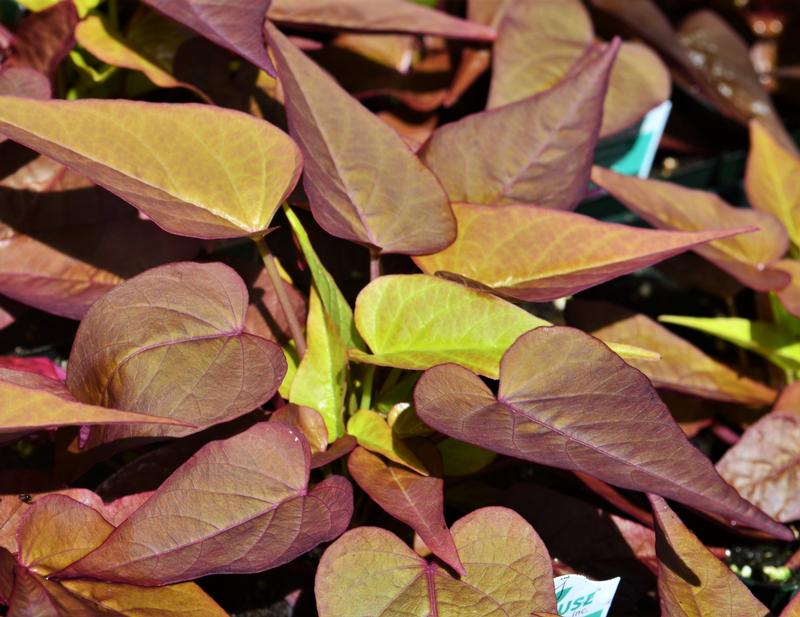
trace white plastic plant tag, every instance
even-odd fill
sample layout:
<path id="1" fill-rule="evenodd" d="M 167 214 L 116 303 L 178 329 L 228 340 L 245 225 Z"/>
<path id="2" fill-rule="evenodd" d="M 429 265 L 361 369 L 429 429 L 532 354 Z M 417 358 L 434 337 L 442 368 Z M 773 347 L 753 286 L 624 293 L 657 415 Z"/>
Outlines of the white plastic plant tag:
<path id="1" fill-rule="evenodd" d="M 619 577 L 605 581 L 596 581 L 590 580 L 583 576 L 568 574 L 554 579 L 558 613 L 563 617 L 607 617 L 609 611 L 620 580 Z"/>

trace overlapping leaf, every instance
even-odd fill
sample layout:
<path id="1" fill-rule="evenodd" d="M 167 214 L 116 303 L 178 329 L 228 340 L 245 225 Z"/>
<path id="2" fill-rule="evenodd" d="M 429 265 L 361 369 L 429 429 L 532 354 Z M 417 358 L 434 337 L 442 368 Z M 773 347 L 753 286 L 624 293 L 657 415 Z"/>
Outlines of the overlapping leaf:
<path id="1" fill-rule="evenodd" d="M 579 214 L 521 205 L 490 206 L 454 203 L 453 208 L 458 224 L 458 235 L 454 243 L 443 251 L 429 256 L 416 257 L 415 262 L 425 273 L 450 272 L 477 281 L 503 295 L 526 301 L 547 301 L 571 295 L 587 288 L 648 266 L 705 243 L 735 234 L 736 230 L 685 232 L 646 230 L 601 221 Z"/>
<path id="2" fill-rule="evenodd" d="M 219 45 L 236 53 L 263 70 L 274 75 L 274 69 L 266 49 L 262 27 L 272 0 L 227 0 L 223 3 L 212 0 L 145 0 L 146 4 Z"/>
<path id="3" fill-rule="evenodd" d="M 152 269 L 117 287 L 94 304 L 79 328 L 70 357 L 67 384 L 73 395 L 83 402 L 182 420 L 202 428 L 237 417 L 261 405 L 275 393 L 286 371 L 286 362 L 278 345 L 242 330 L 248 298 L 244 283 L 233 270 L 219 263 L 197 264 L 183 262 Z M 188 434 L 191 430 L 152 430 L 103 429 L 91 437 L 97 443 L 136 435 L 149 436 Z"/>
<path id="4" fill-rule="evenodd" d="M 301 154 L 290 138 L 271 124 L 241 113 L 210 106 L 158 104 L 117 100 L 35 101 L 0 96 L 0 133 L 80 172 L 141 210 L 168 232 L 202 238 L 222 238 L 264 234 L 276 209 L 293 188 L 300 174 Z"/>
<path id="5" fill-rule="evenodd" d="M 783 307 L 795 317 L 800 317 L 800 262 L 796 260 L 787 260 L 779 260 L 775 265 L 775 268 L 783 271 L 791 277 L 790 283 L 783 289 L 777 292 L 777 294 Z"/>
<path id="6" fill-rule="evenodd" d="M 360 617 L 364 615 L 406 615 L 410 617 L 485 617 L 500 614 L 510 617 L 527 617 L 537 611 L 555 611 L 555 599 L 550 560 L 545 547 L 533 529 L 519 515 L 505 508 L 483 508 L 463 517 L 452 526 L 452 535 L 467 574 L 457 579 L 436 563 L 430 563 L 416 554 L 398 538 L 389 532 L 376 527 L 362 527 L 348 532 L 327 549 L 320 562 L 316 577 L 317 608 L 321 617 Z"/>
<path id="7" fill-rule="evenodd" d="M 19 562 L 14 571 L 14 583 L 9 595 L 10 615 L 16 617 L 28 615 L 45 615 L 56 617 L 144 617 L 148 615 L 168 613 L 177 617 L 223 617 L 227 614 L 193 582 L 158 588 L 149 588 L 88 581 L 51 581 L 44 577 L 78 559 L 100 544 L 115 529 L 96 510 L 66 496 L 54 495 L 42 499 L 26 513 L 19 531 L 20 547 Z"/>
<path id="8" fill-rule="evenodd" d="M 75 44 L 74 30 L 79 19 L 75 3 L 71 0 L 62 0 L 38 13 L 31 14 L 25 17 L 15 31 L 10 57 L 4 63 L 4 67 L 25 67 L 33 69 L 53 80 L 57 68 Z"/>
<path id="9" fill-rule="evenodd" d="M 189 430 L 190 421 L 183 421 L 139 413 L 127 412 L 79 402 L 60 381 L 30 372 L 4 368 L 0 368 L 0 407 L 2 411 L 0 418 L 0 433 L 12 433 L 67 426 L 96 425 L 169 425 L 178 430 Z"/>
<path id="10" fill-rule="evenodd" d="M 594 34 L 589 14 L 578 0 L 518 0 L 503 4 L 496 13 L 501 15 L 498 30 L 498 39 L 495 45 L 489 107 L 499 107 L 549 89 L 569 75 L 578 71 L 598 53 L 593 47 Z M 600 133 L 605 136 L 635 124 L 649 110 L 669 97 L 670 87 L 668 72 L 655 54 L 642 45 L 626 43 L 621 46 L 618 60 L 610 76 L 608 97 Z"/>
<path id="11" fill-rule="evenodd" d="M 414 390 L 417 413 L 424 422 L 447 435 L 510 456 L 588 474 L 623 488 L 654 492 L 788 539 L 792 534 L 742 498 L 718 475 L 710 461 L 690 444 L 653 389 L 648 379 L 610 351 L 605 344 L 573 328 L 539 328 L 520 337 L 504 355 L 500 367 L 500 384 L 497 396 L 472 371 L 450 363 L 427 370 Z"/>
<path id="12" fill-rule="evenodd" d="M 421 163 L 392 129 L 354 99 L 274 27 L 267 24 L 268 39 L 275 56 L 280 79 L 286 94 L 286 108 L 291 135 L 297 140 L 306 159 L 303 185 L 308 196 L 315 219 L 327 231 L 336 236 L 365 244 L 384 253 L 426 254 L 446 247 L 455 237 L 455 222 L 445 193 L 433 174 Z"/>
<path id="13" fill-rule="evenodd" d="M 745 184 L 749 201 L 753 207 L 773 215 L 781 221 L 793 243 L 800 246 L 800 158 L 796 153 L 780 143 L 760 122 L 754 121 L 750 124 L 751 147 L 748 158 Z"/>
<path id="14" fill-rule="evenodd" d="M 754 405 L 768 405 L 775 399 L 776 393 L 773 389 L 752 380 L 716 361 L 687 341 L 674 334 L 645 315 L 631 313 L 603 303 L 581 302 L 578 306 L 570 305 L 570 316 L 577 325 L 591 329 L 593 335 L 604 341 L 635 345 L 658 352 L 662 356 L 659 362 L 644 362 L 629 358 L 628 363 L 642 371 L 656 386 L 710 399 Z M 597 324 L 599 316 L 610 323 Z"/>
<path id="15" fill-rule="evenodd" d="M 599 129 L 602 119 L 608 77 L 618 49 L 618 43 L 613 43 L 575 75 L 548 90 L 497 109 L 470 115 L 457 122 L 444 125 L 436 131 L 420 153 L 422 159 L 441 181 L 452 201 L 480 204 L 532 203 L 549 208 L 573 209 L 585 195 Z"/>
<path id="16" fill-rule="evenodd" d="M 390 460 L 405 466 L 427 476 L 429 471 L 404 441 L 396 436 L 382 415 L 369 409 L 361 409 L 352 415 L 348 422 L 347 429 L 348 433 L 357 439 L 359 445 L 368 450 L 379 453 Z"/>
<path id="17" fill-rule="evenodd" d="M 379 457 L 360 447 L 352 452 L 348 460 L 348 469 L 353 478 L 364 491 L 389 514 L 413 528 L 431 551 L 461 575 L 466 575 L 444 516 L 443 479 L 432 476 L 426 477 L 390 463 L 386 463 Z"/>
<path id="18" fill-rule="evenodd" d="M 413 34 L 430 34 L 449 38 L 482 41 L 494 40 L 494 30 L 481 24 L 456 18 L 440 11 L 436 11 L 417 4 L 400 0 L 372 0 L 366 4 L 363 0 L 273 0 L 268 15 L 270 20 L 298 27 L 326 28 L 380 32 L 407 32 Z"/>
<path id="19" fill-rule="evenodd" d="M 193 257 L 199 249 L 197 241 L 167 234 L 150 222 L 141 220 L 135 211 L 79 175 L 44 157 L 38 157 L 0 182 L 0 236 L 3 240 L 0 250 L 0 293 L 23 303 L 54 314 L 80 320 L 96 300 L 124 280 L 147 269 L 164 263 Z"/>
<path id="20" fill-rule="evenodd" d="M 42 74 L 30 68 L 19 67 L 17 68 L 11 67 L 0 71 L 0 96 L 13 96 L 45 100 L 51 98 L 51 88 L 49 80 Z M 0 136 L 0 140 L 6 139 Z"/>
<path id="21" fill-rule="evenodd" d="M 778 412 L 769 414 L 748 428 L 737 443 L 727 451 L 717 465 L 719 473 L 747 499 L 781 522 L 788 522 L 800 519 L 800 492 L 797 485 L 800 480 L 800 416 Z"/>
<path id="22" fill-rule="evenodd" d="M 189 580 L 208 574 L 258 572 L 289 562 L 322 542 L 334 539 L 346 529 L 352 514 L 352 491 L 349 483 L 339 475 L 329 478 L 309 491 L 310 452 L 304 439 L 295 431 L 278 423 L 261 423 L 229 439 L 207 444 L 166 480 L 150 499 L 115 529 L 100 546 L 58 574 L 61 578 L 78 576 L 131 584 L 158 585 Z M 135 538 L 148 538 L 147 543 L 138 542 Z"/>
<path id="23" fill-rule="evenodd" d="M 737 617 L 745 615 L 755 617 L 769 617 L 770 611 L 754 597 L 748 589 L 727 566 L 717 559 L 680 520 L 663 499 L 653 495 L 650 499 L 658 526 L 656 550 L 659 563 L 658 589 L 663 617 Z"/>
<path id="24" fill-rule="evenodd" d="M 784 255 L 788 247 L 788 239 L 785 229 L 773 215 L 753 210 L 732 207 L 712 193 L 686 188 L 667 182 L 623 176 L 596 166 L 592 172 L 592 180 L 631 210 L 655 227 L 688 231 L 742 227 L 757 227 L 760 231 L 713 242 L 695 249 L 696 252 L 730 274 L 744 284 L 760 291 L 780 289 L 788 284 L 790 276 L 771 266 Z"/>

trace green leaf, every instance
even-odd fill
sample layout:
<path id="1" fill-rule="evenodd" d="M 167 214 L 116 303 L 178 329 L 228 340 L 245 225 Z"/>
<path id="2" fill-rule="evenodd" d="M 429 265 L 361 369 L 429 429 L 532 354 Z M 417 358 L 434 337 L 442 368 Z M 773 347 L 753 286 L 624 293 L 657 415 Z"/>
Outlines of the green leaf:
<path id="1" fill-rule="evenodd" d="M 468 443 L 447 437 L 436 445 L 442 456 L 444 476 L 466 476 L 471 475 L 485 468 L 497 458 L 497 454 L 493 452 Z"/>
<path id="2" fill-rule="evenodd" d="M 706 333 L 763 356 L 778 366 L 787 370 L 795 371 L 800 370 L 800 343 L 791 332 L 768 323 L 739 318 L 701 318 L 667 315 L 658 317 L 661 322 L 679 325 Z"/>
<path id="3" fill-rule="evenodd" d="M 326 314 L 316 291 L 312 287 L 309 303 L 309 310 L 306 331 L 308 342 L 308 349 L 299 366 L 292 383 L 289 399 L 291 402 L 313 408 L 323 417 L 328 431 L 328 441 L 332 442 L 346 434 L 343 415 L 347 380 L 347 349 L 330 317 Z"/>
<path id="4" fill-rule="evenodd" d="M 427 470 L 423 464 L 404 442 L 394 434 L 384 418 L 379 414 L 371 410 L 361 409 L 350 417 L 347 426 L 347 432 L 356 438 L 360 446 L 366 449 L 380 454 L 393 461 L 406 466 L 426 476 L 429 475 Z"/>
<path id="5" fill-rule="evenodd" d="M 289 207 L 285 206 L 284 211 L 308 266 L 314 285 L 326 312 L 337 328 L 339 333 L 349 348 L 366 350 L 366 346 L 355 326 L 352 310 L 339 289 L 334 279 L 321 262 L 309 239 L 308 235 L 298 217 Z"/>

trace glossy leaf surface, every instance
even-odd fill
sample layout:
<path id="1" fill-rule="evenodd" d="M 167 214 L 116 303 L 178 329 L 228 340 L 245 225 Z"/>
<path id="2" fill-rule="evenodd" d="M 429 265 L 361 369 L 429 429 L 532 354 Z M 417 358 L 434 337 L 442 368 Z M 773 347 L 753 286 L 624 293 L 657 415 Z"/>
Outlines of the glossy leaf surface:
<path id="1" fill-rule="evenodd" d="M 480 204 L 530 203 L 550 208 L 573 209 L 585 195 L 601 120 L 609 73 L 618 49 L 618 44 L 611 44 L 574 76 L 541 93 L 499 108 L 471 115 L 438 128 L 419 155 L 440 179 L 452 201 Z"/>
<path id="2" fill-rule="evenodd" d="M 328 232 L 339 237 L 368 245 L 385 253 L 426 254 L 446 247 L 455 238 L 455 222 L 444 191 L 434 176 L 416 157 L 393 130 L 354 99 L 329 76 L 275 28 L 267 25 L 268 37 L 275 56 L 280 79 L 286 94 L 286 108 L 291 134 L 297 141 L 306 158 L 303 183 L 316 221 Z M 424 216 L 425 225 L 418 225 Z M 391 168 L 392 174 L 382 173 Z"/>
<path id="3" fill-rule="evenodd" d="M 521 205 L 488 206 L 456 203 L 452 205 L 458 224 L 457 240 L 444 251 L 428 256 L 415 257 L 415 262 L 426 273 L 448 272 L 457 274 L 486 285 L 502 295 L 530 302 L 542 302 L 568 296 L 587 288 L 648 266 L 704 243 L 731 235 L 737 231 L 675 232 L 649 230 L 602 222 L 580 214 Z"/>
<path id="4" fill-rule="evenodd" d="M 800 519 L 800 501 L 797 488 L 800 470 L 800 417 L 783 413 L 770 413 L 748 428 L 737 443 L 728 450 L 716 466 L 720 474 L 746 498 L 779 521 L 788 522 Z"/>
<path id="5" fill-rule="evenodd" d="M 67 384 L 74 396 L 84 402 L 182 420 L 203 428 L 241 415 L 261 405 L 275 393 L 286 371 L 286 363 L 280 348 L 273 343 L 244 331 L 243 326 L 248 300 L 246 286 L 233 270 L 221 264 L 176 263 L 150 270 L 114 289 L 94 304 L 79 328 L 70 357 Z M 110 429 L 96 433 L 93 440 L 106 441 L 134 436 L 181 435 L 192 431 L 187 429 L 146 431 L 142 430 Z"/>
<path id="6" fill-rule="evenodd" d="M 655 227 L 688 231 L 742 227 L 757 227 L 760 231 L 714 242 L 694 250 L 698 253 L 746 285 L 760 291 L 784 288 L 789 282 L 789 275 L 771 267 L 788 250 L 788 237 L 781 223 L 769 214 L 748 209 L 732 207 L 712 193 L 686 188 L 668 182 L 627 177 L 595 166 L 591 179 L 633 212 Z"/>
<path id="7" fill-rule="evenodd" d="M 581 471 L 622 488 L 659 493 L 699 509 L 704 509 L 784 538 L 792 534 L 742 498 L 718 475 L 710 461 L 690 444 L 645 376 L 611 352 L 605 344 L 573 328 L 539 328 L 520 337 L 503 356 L 500 368 L 500 386 L 497 396 L 472 372 L 450 363 L 430 369 L 421 377 L 415 391 L 416 411 L 423 421 L 446 435 L 507 455 L 568 470 Z M 531 358 L 537 359 L 533 368 Z"/>
<path id="8" fill-rule="evenodd" d="M 465 516 L 453 525 L 452 534 L 467 574 L 459 579 L 454 578 L 443 568 L 420 557 L 394 535 L 380 528 L 364 527 L 349 531 L 332 545 L 322 557 L 316 577 L 317 606 L 320 617 L 363 617 L 380 614 L 386 617 L 427 617 L 433 614 L 443 617 L 485 617 L 501 614 L 511 617 L 528 617 L 535 610 L 555 610 L 555 599 L 550 561 L 545 547 L 533 529 L 519 515 L 505 508 L 484 508 Z"/>
<path id="9" fill-rule="evenodd" d="M 291 429 L 278 423 L 261 423 L 229 439 L 210 443 L 202 448 L 164 482 L 150 499 L 113 531 L 102 545 L 58 575 L 62 577 L 79 576 L 132 584 L 157 585 L 183 581 L 214 573 L 259 572 L 290 561 L 321 543 L 337 537 L 347 528 L 352 512 L 352 489 L 344 477 L 329 477 L 309 492 L 307 488 L 310 466 L 310 453 L 304 439 Z M 137 537 L 149 537 L 148 544 L 136 542 Z"/>
<path id="10" fill-rule="evenodd" d="M 0 133 L 56 160 L 88 177 L 138 208 L 166 230 L 176 234 L 202 238 L 224 238 L 263 234 L 268 230 L 272 215 L 298 181 L 301 165 L 301 154 L 289 137 L 269 123 L 230 110 L 194 104 L 176 105 L 112 100 L 48 101 L 42 102 L 0 96 Z M 119 136 L 113 140 L 106 139 L 109 134 Z"/>
<path id="11" fill-rule="evenodd" d="M 465 575 L 458 553 L 444 517 L 443 480 L 432 476 L 426 477 L 393 464 L 384 462 L 379 456 L 359 447 L 352 452 L 348 460 L 348 469 L 353 478 L 364 491 L 389 514 L 413 528 L 433 553 L 460 574 Z"/>
<path id="12" fill-rule="evenodd" d="M 368 3 L 358 0 L 273 0 L 268 15 L 271 20 L 296 26 L 372 31 L 377 32 L 409 32 L 415 34 L 428 34 L 450 38 L 483 41 L 492 41 L 495 35 L 494 30 L 480 24 L 455 18 L 445 13 L 400 0 L 372 0 Z"/>
<path id="13" fill-rule="evenodd" d="M 274 69 L 266 49 L 263 28 L 271 0 L 227 0 L 223 3 L 213 0 L 145 0 L 146 4 L 219 45 L 236 53 L 264 71 L 274 75 Z"/>
<path id="14" fill-rule="evenodd" d="M 656 549 L 659 562 L 659 574 L 658 589 L 663 617 L 737 617 L 742 614 L 754 617 L 769 617 L 770 613 L 751 593 L 748 589 L 725 564 L 718 560 L 680 520 L 663 499 L 657 496 L 649 496 L 657 523 L 657 542 Z"/>

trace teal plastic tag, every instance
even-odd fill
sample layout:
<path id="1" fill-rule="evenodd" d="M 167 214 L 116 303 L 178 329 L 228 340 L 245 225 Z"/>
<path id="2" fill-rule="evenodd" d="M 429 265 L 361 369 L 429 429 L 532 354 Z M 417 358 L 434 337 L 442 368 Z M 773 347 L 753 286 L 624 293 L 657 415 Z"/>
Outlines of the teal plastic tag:
<path id="1" fill-rule="evenodd" d="M 672 103 L 668 100 L 651 110 L 642 121 L 637 135 L 630 148 L 610 166 L 612 170 L 624 175 L 636 176 L 647 179 L 652 168 L 654 160 L 672 108 Z"/>

